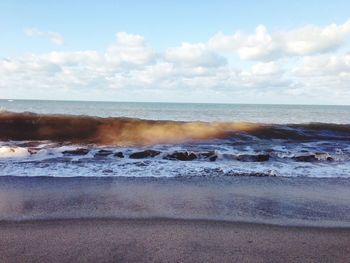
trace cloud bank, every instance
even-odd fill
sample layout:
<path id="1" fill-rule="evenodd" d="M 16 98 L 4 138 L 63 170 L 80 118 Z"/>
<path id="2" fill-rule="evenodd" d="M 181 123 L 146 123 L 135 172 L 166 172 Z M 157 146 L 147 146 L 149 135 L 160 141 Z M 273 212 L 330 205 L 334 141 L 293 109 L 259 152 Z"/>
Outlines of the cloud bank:
<path id="1" fill-rule="evenodd" d="M 161 52 L 154 50 L 141 35 L 118 32 L 113 42 L 102 51 L 86 50 L 60 52 L 56 51 L 42 54 L 25 54 L 21 56 L 0 59 L 0 97 L 7 98 L 76 99 L 159 101 L 184 101 L 268 103 L 307 103 L 350 104 L 350 55 L 347 43 L 350 33 L 350 20 L 340 25 L 333 24 L 322 27 L 310 25 L 290 30 L 269 31 L 264 25 L 257 26 L 254 33 L 236 32 L 229 36 L 219 32 L 203 43 L 192 43 L 184 42 L 176 46 L 168 48 Z M 59 33 L 45 32 L 32 28 L 24 32 L 31 37 L 47 37 L 57 46 L 65 43 Z"/>
<path id="2" fill-rule="evenodd" d="M 208 43 L 212 49 L 230 53 L 237 53 L 242 60 L 272 60 L 286 56 L 300 56 L 311 55 L 333 51 L 342 45 L 350 34 L 350 20 L 341 25 L 332 24 L 324 27 L 320 27 L 313 25 L 309 25 L 288 31 L 279 31 L 269 32 L 267 28 L 263 25 L 257 26 L 254 34 L 248 34 L 238 31 L 232 35 L 226 35 L 222 33 L 218 33 L 211 38 Z"/>

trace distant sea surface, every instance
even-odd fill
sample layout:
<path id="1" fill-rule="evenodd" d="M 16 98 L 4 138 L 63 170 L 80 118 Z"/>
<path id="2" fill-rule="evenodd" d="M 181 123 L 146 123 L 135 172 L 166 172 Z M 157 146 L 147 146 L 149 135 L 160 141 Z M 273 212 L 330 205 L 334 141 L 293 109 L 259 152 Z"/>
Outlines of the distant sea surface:
<path id="1" fill-rule="evenodd" d="M 4 111 L 23 112 L 31 112 L 49 114 L 65 114 L 84 115 L 104 117 L 125 117 L 155 120 L 194 121 L 202 121 L 211 122 L 215 121 L 224 122 L 242 122 L 265 123 L 281 124 L 294 123 L 307 123 L 312 122 L 333 123 L 350 124 L 350 106 L 330 106 L 308 105 L 274 105 L 252 104 L 207 104 L 185 103 L 151 103 L 129 102 L 105 102 L 59 101 L 27 100 L 0 100 L 0 110 Z"/>
<path id="2" fill-rule="evenodd" d="M 231 104 L 145 103 L 113 102 L 85 102 L 18 100 L 0 100 L 0 176 L 49 176 L 64 177 L 87 176 L 166 177 L 210 176 L 265 176 L 350 178 L 350 106 L 263 105 Z"/>

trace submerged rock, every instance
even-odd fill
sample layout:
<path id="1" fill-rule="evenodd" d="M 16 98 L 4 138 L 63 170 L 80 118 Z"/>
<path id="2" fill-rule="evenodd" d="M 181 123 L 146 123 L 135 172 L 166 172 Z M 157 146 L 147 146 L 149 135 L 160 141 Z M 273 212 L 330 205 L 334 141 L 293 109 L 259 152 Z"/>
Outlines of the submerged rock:
<path id="1" fill-rule="evenodd" d="M 199 153 L 199 156 L 210 160 L 211 161 L 215 161 L 218 157 L 216 153 L 214 152 L 216 151 L 210 151 L 208 152 L 203 152 Z"/>
<path id="2" fill-rule="evenodd" d="M 135 152 L 129 155 L 129 158 L 136 159 L 146 158 L 150 157 L 154 157 L 160 154 L 161 152 L 153 150 L 144 150 L 146 151 L 136 152 Z"/>
<path id="3" fill-rule="evenodd" d="M 100 150 L 93 156 L 98 157 L 105 157 L 111 155 L 113 152 L 110 150 Z"/>
<path id="4" fill-rule="evenodd" d="M 89 150 L 85 148 L 77 148 L 79 149 L 71 150 L 63 151 L 62 153 L 66 155 L 85 155 L 89 153 Z"/>
<path id="5" fill-rule="evenodd" d="M 134 163 L 136 166 L 140 167 L 144 167 L 149 166 L 150 162 L 151 161 L 142 161 Z"/>
<path id="6" fill-rule="evenodd" d="M 259 154 L 255 155 L 243 154 L 242 155 L 238 155 L 236 158 L 236 160 L 244 162 L 264 162 L 269 160 L 270 159 L 270 155 L 268 154 Z"/>
<path id="7" fill-rule="evenodd" d="M 28 148 L 28 152 L 32 155 L 38 153 L 40 150 L 41 149 L 35 148 Z"/>
<path id="8" fill-rule="evenodd" d="M 333 159 L 329 154 L 325 153 L 318 153 L 314 154 L 302 155 L 292 157 L 292 159 L 298 162 L 307 162 L 324 161 L 334 161 L 334 157 Z"/>
<path id="9" fill-rule="evenodd" d="M 16 145 L 19 147 L 37 147 L 41 145 L 43 143 L 39 141 L 32 141 L 28 142 L 24 142 Z"/>
<path id="10" fill-rule="evenodd" d="M 119 158 L 124 158 L 124 156 L 123 152 L 117 152 L 112 155 Z"/>
<path id="11" fill-rule="evenodd" d="M 276 177 L 276 174 L 267 172 L 241 172 L 243 173 L 238 172 L 236 173 L 230 173 L 226 175 L 229 176 L 235 176 L 252 177 Z"/>
<path id="12" fill-rule="evenodd" d="M 332 161 L 336 160 L 334 158 L 327 153 L 319 152 L 315 154 L 315 157 L 319 160 Z"/>
<path id="13" fill-rule="evenodd" d="M 292 157 L 292 159 L 298 162 L 313 162 L 318 160 L 315 155 L 311 154 L 313 155 L 306 155 L 296 156 Z"/>
<path id="14" fill-rule="evenodd" d="M 171 160 L 190 161 L 191 161 L 197 158 L 196 154 L 187 152 L 175 152 L 173 153 L 168 155 L 164 157 L 164 159 Z"/>

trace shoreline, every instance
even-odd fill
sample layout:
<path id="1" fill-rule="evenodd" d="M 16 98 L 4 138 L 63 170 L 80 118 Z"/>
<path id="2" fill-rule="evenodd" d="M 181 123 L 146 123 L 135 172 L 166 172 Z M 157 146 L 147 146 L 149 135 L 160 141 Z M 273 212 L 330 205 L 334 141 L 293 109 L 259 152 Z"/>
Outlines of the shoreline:
<path id="1" fill-rule="evenodd" d="M 31 221 L 23 222 L 0 222 L 0 262 L 70 262 L 75 261 L 86 262 L 251 262 L 346 262 L 350 255 L 350 228 L 340 228 L 294 227 L 201 220 L 185 220 L 163 219 L 79 219 Z"/>

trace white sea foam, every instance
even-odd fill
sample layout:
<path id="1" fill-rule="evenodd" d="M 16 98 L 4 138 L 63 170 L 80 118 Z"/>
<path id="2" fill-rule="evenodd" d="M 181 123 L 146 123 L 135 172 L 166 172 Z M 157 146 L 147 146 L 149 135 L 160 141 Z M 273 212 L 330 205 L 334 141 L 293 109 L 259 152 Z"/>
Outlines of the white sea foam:
<path id="1" fill-rule="evenodd" d="M 21 176 L 49 176 L 64 177 L 87 176 L 161 177 L 196 176 L 229 176 L 262 174 L 269 175 L 293 177 L 297 176 L 316 177 L 350 177 L 350 154 L 347 144 L 338 144 L 332 151 L 326 152 L 325 144 L 317 144 L 308 143 L 268 145 L 268 153 L 264 152 L 265 146 L 264 142 L 247 147 L 245 145 L 219 144 L 212 143 L 202 144 L 159 145 L 151 147 L 106 147 L 90 145 L 61 145 L 48 142 L 36 142 L 35 146 L 29 142 L 13 142 L 0 142 L 0 176 L 6 175 Z M 192 161 L 168 160 L 167 155 L 177 152 L 185 152 L 187 151 L 195 153 L 198 158 Z M 138 159 L 133 159 L 129 157 L 131 153 L 143 151 L 144 150 L 151 149 L 162 152 L 157 156 Z M 211 161 L 200 153 L 211 151 L 218 157 L 215 161 Z M 270 155 L 269 161 L 253 161 L 255 155 Z M 310 161 L 302 161 L 294 157 L 311 155 Z M 101 150 L 110 151 L 110 154 L 98 155 Z M 118 152 L 123 152 L 124 158 L 113 155 Z M 240 159 L 236 157 L 245 155 L 248 159 Z M 78 153 L 81 148 L 86 149 L 86 152 Z M 327 160 L 330 156 L 333 160 Z"/>
<path id="2" fill-rule="evenodd" d="M 0 149 L 0 158 L 21 158 L 30 156 L 30 151 L 29 153 L 28 149 L 21 147 L 1 146 Z"/>

